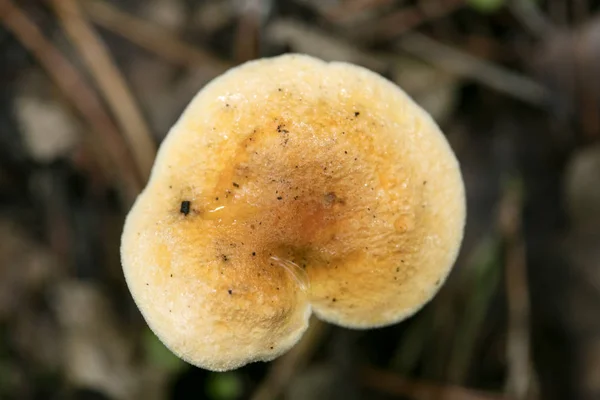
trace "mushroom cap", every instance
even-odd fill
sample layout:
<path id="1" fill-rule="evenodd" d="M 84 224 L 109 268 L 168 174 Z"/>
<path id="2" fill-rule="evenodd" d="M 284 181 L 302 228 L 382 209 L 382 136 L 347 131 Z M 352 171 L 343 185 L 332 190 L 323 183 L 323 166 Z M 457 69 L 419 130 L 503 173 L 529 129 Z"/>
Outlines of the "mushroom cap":
<path id="1" fill-rule="evenodd" d="M 413 314 L 433 297 L 450 272 L 461 243 L 465 219 L 464 189 L 457 159 L 434 121 L 398 87 L 376 74 L 358 66 L 338 62 L 328 63 L 305 55 L 286 55 L 246 63 L 220 76 L 199 92 L 162 143 L 148 184 L 128 215 L 123 233 L 121 253 L 125 276 L 133 297 L 152 330 L 176 354 L 196 366 L 218 371 L 235 368 L 253 361 L 273 359 L 293 346 L 307 327 L 311 309 L 319 318 L 345 327 L 368 328 L 391 325 Z"/>

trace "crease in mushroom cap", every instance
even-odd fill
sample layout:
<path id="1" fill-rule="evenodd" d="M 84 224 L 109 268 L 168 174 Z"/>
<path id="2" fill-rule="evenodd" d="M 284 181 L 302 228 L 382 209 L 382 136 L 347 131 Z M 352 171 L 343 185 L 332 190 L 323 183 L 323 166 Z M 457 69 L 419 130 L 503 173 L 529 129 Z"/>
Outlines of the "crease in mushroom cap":
<path id="1" fill-rule="evenodd" d="M 131 292 L 149 326 L 172 351 L 194 365 L 218 371 L 236 368 L 252 361 L 269 361 L 291 348 L 306 330 L 311 312 L 326 321 L 352 328 L 370 328 L 393 324 L 413 314 L 432 298 L 448 275 L 460 248 L 465 218 L 464 189 L 458 163 L 443 134 L 429 116 L 398 87 L 365 68 L 343 63 L 327 63 L 305 55 L 288 55 L 248 62 L 217 78 L 197 94 L 161 145 L 150 180 L 126 219 L 121 250 L 124 273 Z"/>

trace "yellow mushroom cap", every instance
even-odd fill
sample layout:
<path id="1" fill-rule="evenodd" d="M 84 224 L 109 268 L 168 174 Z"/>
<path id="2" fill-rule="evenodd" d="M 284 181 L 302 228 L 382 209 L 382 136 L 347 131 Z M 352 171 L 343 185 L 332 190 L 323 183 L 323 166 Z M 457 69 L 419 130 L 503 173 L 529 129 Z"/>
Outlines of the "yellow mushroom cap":
<path id="1" fill-rule="evenodd" d="M 413 314 L 432 298 L 448 275 L 460 248 L 465 218 L 464 190 L 457 159 L 433 119 L 395 85 L 364 68 L 344 63 L 327 63 L 305 55 L 289 55 L 249 62 L 227 72 L 201 90 L 163 141 L 148 184 L 127 217 L 120 248 L 124 273 L 131 292 L 149 326 L 173 352 L 196 366 L 218 371 L 236 368 L 252 361 L 271 360 L 291 348 L 306 330 L 311 310 L 322 319 L 348 328 L 370 328 L 393 324 Z"/>

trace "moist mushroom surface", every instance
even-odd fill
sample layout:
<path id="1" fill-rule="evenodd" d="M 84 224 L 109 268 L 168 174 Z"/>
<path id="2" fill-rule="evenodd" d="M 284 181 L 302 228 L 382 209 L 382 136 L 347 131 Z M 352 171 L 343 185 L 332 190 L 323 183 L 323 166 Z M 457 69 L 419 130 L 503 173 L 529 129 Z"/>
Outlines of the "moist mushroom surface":
<path id="1" fill-rule="evenodd" d="M 443 134 L 429 116 L 395 85 L 366 69 L 343 63 L 326 63 L 308 56 L 288 55 L 245 63 L 214 80 L 195 97 L 162 144 L 150 180 L 128 216 L 122 239 L 122 262 L 127 282 L 138 307 L 157 336 L 175 353 L 195 365 L 214 370 L 232 369 L 253 361 L 273 359 L 290 348 L 305 331 L 311 311 L 326 321 L 351 328 L 369 328 L 393 324 L 413 314 L 435 294 L 452 267 L 460 245 L 465 217 L 464 190 L 458 164 Z"/>

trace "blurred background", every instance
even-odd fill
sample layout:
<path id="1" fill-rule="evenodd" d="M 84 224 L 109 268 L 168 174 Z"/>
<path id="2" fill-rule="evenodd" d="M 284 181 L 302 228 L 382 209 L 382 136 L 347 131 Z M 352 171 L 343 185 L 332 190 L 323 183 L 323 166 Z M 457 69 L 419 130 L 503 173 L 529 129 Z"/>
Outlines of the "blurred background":
<path id="1" fill-rule="evenodd" d="M 0 399 L 316 399 L 517 400 L 600 399 L 600 1 L 591 0 L 0 0 Z M 147 328 L 125 287 L 118 252 L 123 219 L 145 181 L 158 145 L 192 96 L 215 76 L 244 61 L 286 52 L 307 53 L 328 60 L 345 60 L 368 67 L 400 85 L 437 119 L 461 162 L 468 194 L 469 212 L 464 245 L 452 275 L 437 297 L 413 318 L 390 328 L 356 332 L 315 322 L 298 347 L 274 362 L 253 364 L 233 372 L 217 374 L 191 367 L 172 356 Z"/>

